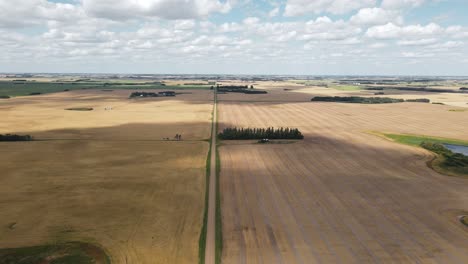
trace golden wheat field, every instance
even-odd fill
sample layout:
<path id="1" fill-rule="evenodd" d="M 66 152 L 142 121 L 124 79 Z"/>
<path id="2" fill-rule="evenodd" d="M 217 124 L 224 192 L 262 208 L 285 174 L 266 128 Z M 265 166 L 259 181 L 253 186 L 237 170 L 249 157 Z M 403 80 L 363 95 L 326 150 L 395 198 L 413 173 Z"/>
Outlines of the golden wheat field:
<path id="1" fill-rule="evenodd" d="M 220 148 L 221 170 L 220 180 L 223 241 L 223 263 L 464 263 L 468 262 L 468 228 L 459 222 L 458 216 L 468 213 L 468 185 L 465 179 L 441 175 L 428 168 L 425 163 L 433 156 L 424 150 L 399 144 L 365 133 L 371 131 L 418 134 L 468 140 L 468 115 L 463 112 L 450 112 L 451 106 L 409 103 L 380 105 L 365 105 L 326 103 L 271 102 L 267 103 L 251 102 L 245 97 L 241 101 L 225 100 L 219 103 L 219 127 L 297 127 L 305 134 L 305 140 L 291 144 L 256 144 L 252 142 L 224 142 Z"/>
<path id="2" fill-rule="evenodd" d="M 100 91 L 81 91 L 28 97 L 20 97 L 0 102 L 0 113 L 3 117 L 0 126 L 0 133 L 18 133 L 31 135 L 37 140 L 30 142 L 0 142 L 0 248 L 17 248 L 66 242 L 88 242 L 102 247 L 111 258 L 112 263 L 195 263 L 198 259 L 198 245 L 202 222 L 205 198 L 205 163 L 209 144 L 204 140 L 210 136 L 212 103 L 212 92 L 195 91 L 172 98 L 128 100 L 129 91 L 104 92 Z M 72 107 L 91 107 L 94 111 L 73 111 L 63 110 Z M 162 138 L 173 138 L 176 133 L 182 134 L 183 141 L 167 141 Z"/>

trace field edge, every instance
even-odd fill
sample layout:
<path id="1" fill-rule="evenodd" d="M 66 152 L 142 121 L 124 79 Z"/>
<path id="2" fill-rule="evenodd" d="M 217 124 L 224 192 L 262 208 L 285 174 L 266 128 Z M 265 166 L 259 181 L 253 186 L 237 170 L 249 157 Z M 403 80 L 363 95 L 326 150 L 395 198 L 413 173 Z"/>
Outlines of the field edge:
<path id="1" fill-rule="evenodd" d="M 430 154 L 432 156 L 430 160 L 426 161 L 426 165 L 431 169 L 440 174 L 445 176 L 461 178 L 468 179 L 468 175 L 451 170 L 447 169 L 440 165 L 444 162 L 445 158 L 443 156 L 423 148 L 420 145 L 422 142 L 427 141 L 438 143 L 455 144 L 457 145 L 468 146 L 468 141 L 439 137 L 435 137 L 423 135 L 407 134 L 399 134 L 383 132 L 373 131 L 368 131 L 365 133 L 377 136 L 386 140 L 405 145 L 418 148 L 418 149 L 423 150 Z"/>

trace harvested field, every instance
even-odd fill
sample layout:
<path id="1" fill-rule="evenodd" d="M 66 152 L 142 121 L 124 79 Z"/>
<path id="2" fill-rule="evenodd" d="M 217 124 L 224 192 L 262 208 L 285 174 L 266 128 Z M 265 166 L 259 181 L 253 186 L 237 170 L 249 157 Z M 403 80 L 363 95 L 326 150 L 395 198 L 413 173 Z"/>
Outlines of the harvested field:
<path id="1" fill-rule="evenodd" d="M 212 105 L 212 95 L 207 91 L 197 91 L 170 98 L 166 97 L 142 99 L 137 101 L 128 99 L 130 91 L 118 91 L 111 93 L 99 91 L 81 91 L 58 94 L 52 94 L 35 97 L 19 97 L 0 103 L 0 112 L 4 112 L 3 119 L 0 125 L 0 133 L 32 134 L 37 139 L 72 139 L 83 138 L 104 140 L 108 139 L 135 140 L 158 140 L 168 137 L 172 138 L 177 134 L 182 134 L 185 140 L 208 139 L 210 134 L 210 116 Z M 91 111 L 67 111 L 66 108 L 83 108 L 83 107 L 95 109 Z M 105 110 L 111 106 L 112 110 Z"/>
<path id="2" fill-rule="evenodd" d="M 468 185 L 466 180 L 438 174 L 426 166 L 425 162 L 433 156 L 425 150 L 396 143 L 365 133 L 365 131 L 385 131 L 402 134 L 419 134 L 467 140 L 468 115 L 448 113 L 449 106 L 409 103 L 394 105 L 352 105 L 317 103 L 248 103 L 222 102 L 219 106 L 220 129 L 227 127 L 298 127 L 306 137 L 304 141 L 284 145 L 238 144 L 224 144 L 220 147 L 221 163 L 221 204 L 223 220 L 223 263 L 451 263 L 466 263 L 468 259 L 468 229 L 459 220 L 460 213 L 468 210 Z"/>
<path id="3" fill-rule="evenodd" d="M 140 263 L 144 264 L 163 263 L 194 263 L 198 259 L 199 241 L 205 202 L 205 166 L 209 143 L 204 141 L 210 135 L 212 102 L 208 93 L 201 91 L 186 95 L 187 101 L 180 98 L 129 102 L 127 93 L 115 92 L 88 91 L 46 95 L 32 98 L 19 97 L 0 103 L 0 112 L 4 118 L 0 126 L 0 133 L 23 131 L 34 136 L 37 141 L 27 142 L 0 142 L 0 166 L 2 170 L 0 181 L 0 249 L 23 248 L 51 245 L 56 243 L 82 242 L 100 246 L 109 256 L 112 263 Z M 88 112 L 65 111 L 71 104 L 75 107 L 89 106 L 96 110 Z M 177 133 L 182 134 L 183 141 L 163 141 L 163 137 L 172 137 Z M 110 112 L 103 109 L 109 105 L 114 107 Z"/>

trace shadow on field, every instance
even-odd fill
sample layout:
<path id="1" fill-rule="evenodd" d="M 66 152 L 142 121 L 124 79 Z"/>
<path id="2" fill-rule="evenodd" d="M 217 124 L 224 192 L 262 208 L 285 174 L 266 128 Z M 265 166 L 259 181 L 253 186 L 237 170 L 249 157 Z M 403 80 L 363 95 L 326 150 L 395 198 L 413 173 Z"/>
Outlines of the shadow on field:
<path id="1" fill-rule="evenodd" d="M 285 234 L 291 237 L 288 248 L 304 248 L 304 254 L 312 252 L 324 240 L 319 239 L 308 242 L 313 236 L 327 237 L 326 251 L 319 250 L 314 253 L 318 258 L 325 257 L 328 252 L 340 252 L 342 244 L 348 245 L 351 251 L 365 250 L 373 254 L 379 254 L 371 244 L 361 244 L 352 242 L 370 237 L 382 244 L 381 250 L 406 257 L 412 263 L 414 254 L 391 246 L 403 243 L 420 247 L 417 251 L 428 252 L 442 243 L 450 243 L 450 247 L 457 248 L 453 253 L 464 256 L 468 243 L 466 239 L 466 227 L 461 224 L 458 218 L 440 213 L 453 208 L 466 212 L 468 186 L 466 180 L 441 175 L 429 169 L 424 162 L 431 156 L 425 151 L 401 145 L 363 134 L 358 134 L 348 137 L 315 135 L 307 132 L 304 141 L 289 145 L 260 144 L 242 145 L 224 145 L 220 147 L 221 167 L 220 179 L 223 217 L 223 235 L 226 239 L 224 253 L 241 263 L 242 257 L 251 258 L 250 252 L 273 252 L 286 255 L 291 253 L 275 247 L 278 238 Z M 263 245 L 252 243 L 245 237 L 254 237 L 272 241 Z M 428 239 L 428 232 L 443 239 Z"/>
<path id="2" fill-rule="evenodd" d="M 266 165 L 273 163 L 284 163 L 283 155 L 291 159 L 298 167 L 311 168 L 315 165 L 323 166 L 324 170 L 313 170 L 317 174 L 328 174 L 332 171 L 337 173 L 329 174 L 329 179 L 342 177 L 342 174 L 354 174 L 360 177 L 376 177 L 383 181 L 389 180 L 399 182 L 410 179 L 415 180 L 453 182 L 466 184 L 466 179 L 451 177 L 438 173 L 427 166 L 427 162 L 433 159 L 435 154 L 421 148 L 404 145 L 364 133 L 357 133 L 352 136 L 342 137 L 324 136 L 304 131 L 304 140 L 296 140 L 291 144 L 261 144 L 251 140 L 220 141 L 221 149 L 236 148 L 240 149 L 244 148 L 252 150 L 260 157 L 266 157 L 271 153 L 275 153 L 277 159 L 263 159 Z M 295 167 L 291 164 L 283 164 L 287 167 Z M 225 122 L 219 126 L 226 126 Z M 238 169 L 243 169 L 240 165 Z"/>
<path id="3" fill-rule="evenodd" d="M 175 138 L 176 133 L 182 136 L 181 141 L 195 141 L 208 140 L 210 136 L 211 122 L 178 122 L 174 123 L 132 123 L 105 127 L 83 128 L 69 128 L 52 130 L 36 131 L 4 131 L 5 133 L 16 134 L 27 134 L 33 136 L 34 140 L 38 141 L 49 140 L 88 140 L 111 141 L 177 141 Z"/>

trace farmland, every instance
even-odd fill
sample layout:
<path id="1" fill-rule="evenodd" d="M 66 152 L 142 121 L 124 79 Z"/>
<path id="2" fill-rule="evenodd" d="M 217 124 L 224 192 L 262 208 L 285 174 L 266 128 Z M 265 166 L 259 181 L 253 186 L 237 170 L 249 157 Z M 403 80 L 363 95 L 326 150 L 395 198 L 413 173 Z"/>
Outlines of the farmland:
<path id="1" fill-rule="evenodd" d="M 302 141 L 286 145 L 224 142 L 220 148 L 221 166 L 220 180 L 223 235 L 223 263 L 376 263 L 385 262 L 408 263 L 462 263 L 468 260 L 468 230 L 459 220 L 459 215 L 467 215 L 468 191 L 467 179 L 454 178 L 439 174 L 425 165 L 433 154 L 420 148 L 401 145 L 368 133 L 368 131 L 383 131 L 396 134 L 424 134 L 436 137 L 467 140 L 468 115 L 452 115 L 446 106 L 413 103 L 384 105 L 363 105 L 286 102 L 257 102 L 225 100 L 219 104 L 219 117 L 220 127 L 298 127 L 306 138 Z"/>
<path id="2" fill-rule="evenodd" d="M 188 89 L 189 93 L 172 98 L 128 100 L 131 91 L 123 90 L 108 92 L 97 90 L 82 90 L 27 97 L 17 97 L 0 102 L 0 112 L 3 118 L 0 127 L 0 134 L 12 133 L 33 135 L 34 142 L 0 142 L 1 191 L 0 234 L 0 264 L 9 253 L 10 259 L 32 252 L 50 252 L 56 248 L 63 251 L 71 243 L 87 244 L 105 252 L 112 263 L 194 263 L 198 258 L 199 239 L 205 202 L 205 163 L 209 145 L 205 140 L 210 137 L 212 102 L 212 92 Z M 93 107 L 94 111 L 69 111 L 65 109 Z M 163 140 L 167 138 L 172 139 L 177 133 L 182 135 L 182 141 Z M 87 258 L 83 253 L 78 252 L 71 257 Z M 59 250 L 55 258 L 65 257 Z"/>
<path id="3" fill-rule="evenodd" d="M 468 260 L 468 230 L 464 222 L 468 214 L 467 179 L 438 173 L 427 164 L 436 154 L 418 146 L 427 139 L 437 143 L 465 144 L 468 140 L 467 94 L 386 89 L 383 97 L 376 97 L 373 90 L 341 80 L 286 80 L 202 79 L 84 79 L 67 77 L 71 89 L 56 89 L 58 79 L 27 79 L 27 83 L 48 83 L 23 89 L 0 86 L 0 95 L 11 97 L 0 100 L 0 134 L 31 136 L 31 141 L 0 142 L 0 193 L 0 257 L 7 256 L 11 259 L 29 257 L 54 259 L 67 258 L 95 259 L 89 263 L 193 263 L 216 259 L 226 263 L 462 263 Z M 406 102 L 387 104 L 360 104 L 329 102 L 310 102 L 316 96 L 382 100 L 387 97 Z M 219 84 L 223 86 L 252 86 L 268 93 L 256 94 L 217 92 L 217 111 L 213 116 L 213 92 L 209 86 Z M 427 97 L 431 103 L 420 103 L 407 101 Z M 459 83 L 446 81 L 444 88 L 453 89 Z M 163 91 L 175 92 L 175 96 L 158 96 Z M 259 144 L 266 134 L 272 139 Z M 337 88 L 346 85 L 360 88 L 353 89 Z M 385 86 L 404 85 L 403 81 Z"/>
<path id="4" fill-rule="evenodd" d="M 134 89 L 132 90 L 161 89 L 207 89 L 211 86 L 207 84 L 194 84 L 184 85 L 184 83 L 172 83 L 168 85 L 164 83 L 155 81 L 134 81 L 128 80 L 124 81 L 108 80 L 68 80 L 63 81 L 57 80 L 45 80 L 41 79 L 10 80 L 0 79 L 0 96 L 21 96 L 42 94 L 83 90 L 93 90 L 98 89 L 111 90 Z"/>

